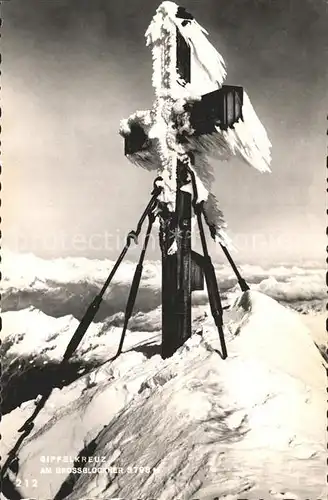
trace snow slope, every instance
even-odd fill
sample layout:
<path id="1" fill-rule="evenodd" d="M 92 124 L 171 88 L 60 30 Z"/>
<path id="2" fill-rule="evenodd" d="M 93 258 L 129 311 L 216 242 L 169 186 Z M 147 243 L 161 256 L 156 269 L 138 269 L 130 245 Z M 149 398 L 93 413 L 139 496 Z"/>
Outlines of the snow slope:
<path id="1" fill-rule="evenodd" d="M 219 342 L 209 317 L 203 321 L 203 335 L 195 335 L 170 359 L 162 360 L 158 354 L 148 357 L 133 347 L 112 363 L 107 363 L 61 390 L 56 389 L 35 422 L 35 428 L 19 453 L 20 465 L 18 477 L 30 482 L 21 489 L 24 495 L 44 500 L 54 496 L 69 473 L 67 469 L 71 464 L 57 461 L 58 457 L 74 457 L 91 441 L 94 449 L 91 457 L 106 457 L 101 465 L 109 470 L 75 475 L 66 493 L 69 500 L 104 499 L 116 497 L 168 500 L 209 499 L 216 497 L 234 499 L 322 498 L 326 495 L 325 406 L 325 372 L 320 355 L 298 315 L 256 290 L 239 296 L 226 318 L 228 359 L 223 362 L 218 354 Z M 3 457 L 16 439 L 18 428 L 31 413 L 35 404 L 31 400 L 3 417 L 1 451 Z M 57 457 L 52 464 L 44 464 L 42 460 L 45 455 Z M 111 337 L 107 335 L 108 351 L 112 350 Z M 41 473 L 44 466 L 52 467 L 47 473 Z M 37 488 L 32 488 L 32 478 L 37 480 Z M 64 467 L 63 473 L 56 472 L 56 467 Z M 148 334 L 153 343 L 153 334 Z"/>

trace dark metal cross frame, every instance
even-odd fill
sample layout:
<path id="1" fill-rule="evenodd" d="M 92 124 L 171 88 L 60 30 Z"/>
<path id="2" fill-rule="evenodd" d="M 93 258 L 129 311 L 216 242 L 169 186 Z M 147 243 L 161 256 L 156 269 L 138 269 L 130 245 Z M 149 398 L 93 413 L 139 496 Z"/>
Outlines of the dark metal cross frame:
<path id="1" fill-rule="evenodd" d="M 202 289 L 202 281 L 199 277 L 204 273 L 202 257 L 192 250 L 191 241 L 192 195 L 179 189 L 189 181 L 187 166 L 178 159 L 177 164 L 177 171 L 176 208 L 174 212 L 161 213 L 160 243 L 162 254 L 162 358 L 168 358 L 191 336 L 191 292 L 198 289 Z M 242 119 L 243 93 L 243 88 L 239 86 L 226 86 L 202 96 L 201 100 L 185 106 L 185 111 L 189 111 L 191 125 L 194 130 L 193 138 L 216 132 L 216 127 L 226 130 L 234 125 L 238 120 Z M 177 28 L 176 32 L 177 72 L 182 80 L 186 84 L 191 82 L 191 53 L 189 47 Z M 129 156 L 138 153 L 147 152 L 151 147 L 151 140 L 140 125 L 133 124 L 129 135 L 125 137 L 125 155 Z M 244 291 L 250 288 L 241 276 L 226 247 L 221 246 L 237 277 L 239 284 Z M 178 16 L 185 19 L 185 23 L 191 22 L 192 16 L 183 9 L 179 9 Z M 176 238 L 177 252 L 169 256 L 168 251 L 175 239 L 175 232 L 180 236 Z M 213 288 L 206 279 L 207 285 L 213 292 Z M 185 138 L 179 137 L 182 144 Z"/>

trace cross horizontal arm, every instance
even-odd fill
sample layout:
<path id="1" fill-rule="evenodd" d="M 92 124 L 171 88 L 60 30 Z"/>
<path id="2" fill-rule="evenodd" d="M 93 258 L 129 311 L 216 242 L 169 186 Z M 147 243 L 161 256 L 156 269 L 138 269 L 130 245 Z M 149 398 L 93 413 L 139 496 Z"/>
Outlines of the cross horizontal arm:
<path id="1" fill-rule="evenodd" d="M 125 137 L 124 146 L 124 151 L 125 155 L 130 155 L 139 152 L 145 151 L 145 152 L 149 150 L 150 142 L 149 138 L 140 124 L 137 123 L 130 126 L 131 132 Z"/>
<path id="2" fill-rule="evenodd" d="M 185 111 L 190 112 L 190 124 L 194 130 L 193 137 L 198 137 L 202 135 L 209 134 L 216 132 L 216 127 L 220 127 L 223 130 L 230 128 L 238 121 L 243 118 L 242 112 L 243 100 L 243 88 L 239 86 L 229 86 L 225 85 L 221 88 L 202 96 L 200 101 L 194 101 L 185 105 Z M 139 153 L 150 154 L 151 146 L 151 141 L 140 122 L 136 122 L 130 125 L 130 133 L 124 135 L 125 143 L 124 147 L 125 151 L 125 155 L 133 155 Z M 179 122 L 179 114 L 174 117 L 177 123 Z"/>

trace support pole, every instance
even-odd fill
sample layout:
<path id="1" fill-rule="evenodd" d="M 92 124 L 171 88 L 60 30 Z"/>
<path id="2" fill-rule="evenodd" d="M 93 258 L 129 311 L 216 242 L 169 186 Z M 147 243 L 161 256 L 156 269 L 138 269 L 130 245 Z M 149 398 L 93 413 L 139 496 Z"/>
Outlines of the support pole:
<path id="1" fill-rule="evenodd" d="M 193 171 L 189 169 L 193 190 L 193 206 L 197 219 L 200 235 L 203 252 L 203 266 L 207 289 L 211 312 L 219 334 L 222 352 L 221 355 L 222 359 L 226 359 L 228 355 L 224 336 L 223 323 L 223 312 L 220 294 L 213 264 L 208 251 L 202 219 L 203 209 L 203 202 L 197 203 L 198 196 L 195 175 Z"/>
<path id="2" fill-rule="evenodd" d="M 243 277 L 241 275 L 230 254 L 228 250 L 225 246 L 220 243 L 220 245 L 232 268 L 237 278 L 240 287 L 243 292 L 244 292 L 250 289 L 247 283 Z"/>
<path id="3" fill-rule="evenodd" d="M 155 218 L 154 214 L 152 212 L 149 216 L 149 221 L 144 243 L 134 275 L 131 286 L 126 307 L 123 327 L 120 341 L 117 353 L 112 359 L 112 361 L 116 359 L 122 352 L 122 350 L 129 321 L 133 312 L 134 307 L 143 271 L 143 265 L 148 245 L 151 232 Z"/>

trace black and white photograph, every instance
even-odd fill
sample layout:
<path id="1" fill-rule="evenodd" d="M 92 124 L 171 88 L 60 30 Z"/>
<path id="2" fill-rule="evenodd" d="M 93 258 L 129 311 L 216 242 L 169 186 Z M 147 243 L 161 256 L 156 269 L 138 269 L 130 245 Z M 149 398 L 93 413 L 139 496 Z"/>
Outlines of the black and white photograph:
<path id="1" fill-rule="evenodd" d="M 326 192 L 328 131 L 328 0 L 183 0 L 183 4 L 157 0 L 2 0 L 1 5 L 1 322 L 1 500 L 324 500 L 327 496 L 327 377 Z"/>

